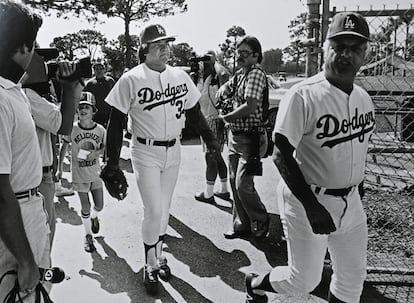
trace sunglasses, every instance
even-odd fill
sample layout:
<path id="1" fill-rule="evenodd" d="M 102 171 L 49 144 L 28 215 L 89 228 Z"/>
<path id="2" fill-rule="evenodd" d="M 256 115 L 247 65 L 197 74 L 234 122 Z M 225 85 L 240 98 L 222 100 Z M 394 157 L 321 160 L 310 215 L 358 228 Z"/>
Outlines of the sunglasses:
<path id="1" fill-rule="evenodd" d="M 242 50 L 236 50 L 236 54 L 240 57 L 245 58 L 249 57 L 253 52 L 252 51 Z"/>

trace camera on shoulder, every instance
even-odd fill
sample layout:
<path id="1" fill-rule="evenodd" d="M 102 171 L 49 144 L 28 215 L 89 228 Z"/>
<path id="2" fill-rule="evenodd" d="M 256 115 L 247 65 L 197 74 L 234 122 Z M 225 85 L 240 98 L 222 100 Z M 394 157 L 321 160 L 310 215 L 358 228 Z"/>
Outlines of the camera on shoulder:
<path id="1" fill-rule="evenodd" d="M 57 59 L 59 55 L 59 51 L 55 48 L 36 48 L 27 71 L 28 76 L 27 83 L 38 83 L 47 82 L 52 79 L 55 79 L 58 68 L 58 63 Z M 74 73 L 68 77 L 61 78 L 68 81 L 72 81 L 79 80 L 83 78 L 92 78 L 92 64 L 89 56 L 81 59 L 74 61 L 76 68 Z M 44 67 L 46 62 L 47 69 Z"/>

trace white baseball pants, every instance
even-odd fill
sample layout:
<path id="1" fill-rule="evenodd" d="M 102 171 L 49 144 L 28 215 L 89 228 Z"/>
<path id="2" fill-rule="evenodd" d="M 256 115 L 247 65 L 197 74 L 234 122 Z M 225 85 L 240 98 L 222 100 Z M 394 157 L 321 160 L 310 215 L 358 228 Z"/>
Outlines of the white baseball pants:
<path id="1" fill-rule="evenodd" d="M 278 199 L 280 212 L 288 247 L 288 266 L 283 266 L 272 269 L 270 276 L 271 285 L 278 293 L 309 293 L 318 285 L 321 279 L 326 249 L 330 252 L 333 270 L 333 274 L 329 291 L 342 301 L 349 303 L 359 302 L 363 287 L 363 283 L 366 275 L 367 225 L 365 215 L 357 188 L 353 190 L 345 197 L 338 197 L 321 194 L 316 195 L 319 202 L 329 211 L 336 226 L 337 230 L 329 235 L 317 235 L 313 233 L 302 204 L 295 197 L 282 179 L 278 187 Z"/>
<path id="2" fill-rule="evenodd" d="M 131 152 L 133 168 L 143 203 L 143 210 L 144 216 L 142 224 L 142 232 L 143 242 L 149 245 L 157 243 L 160 235 L 165 235 L 168 225 L 169 216 L 172 197 L 177 180 L 181 157 L 180 152 L 180 143 L 178 139 L 176 143 L 173 147 L 151 146 L 143 144 L 137 142 L 132 148 Z"/>

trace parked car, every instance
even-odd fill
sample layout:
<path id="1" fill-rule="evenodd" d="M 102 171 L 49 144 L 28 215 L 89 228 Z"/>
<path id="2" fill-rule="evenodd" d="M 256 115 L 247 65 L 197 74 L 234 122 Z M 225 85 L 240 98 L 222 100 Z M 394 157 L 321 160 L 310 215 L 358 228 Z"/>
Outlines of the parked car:
<path id="1" fill-rule="evenodd" d="M 287 81 L 286 74 L 285 72 L 279 72 L 279 81 Z"/>

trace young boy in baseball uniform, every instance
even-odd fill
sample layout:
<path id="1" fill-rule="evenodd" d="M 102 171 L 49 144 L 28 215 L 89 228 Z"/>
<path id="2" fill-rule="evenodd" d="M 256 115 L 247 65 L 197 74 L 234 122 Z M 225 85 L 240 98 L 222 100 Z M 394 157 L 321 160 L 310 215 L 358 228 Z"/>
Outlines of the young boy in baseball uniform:
<path id="1" fill-rule="evenodd" d="M 88 92 L 82 92 L 79 104 L 77 111 L 79 120 L 74 123 L 72 132 L 69 140 L 64 140 L 59 158 L 59 178 L 62 173 L 63 160 L 68 144 L 72 143 L 72 159 L 71 163 L 72 167 L 72 181 L 73 189 L 78 192 L 82 208 L 81 213 L 82 220 L 85 230 L 85 234 L 84 248 L 86 252 L 91 252 L 95 251 L 94 241 L 92 235 L 99 232 L 99 221 L 97 215 L 102 210 L 104 205 L 103 196 L 103 187 L 102 182 L 99 176 L 100 168 L 99 156 L 104 152 L 106 132 L 103 126 L 93 121 L 93 116 L 96 111 L 95 103 L 95 99 L 92 93 Z M 92 195 L 94 205 L 91 211 L 91 204 L 89 198 L 89 191 Z"/>
<path id="2" fill-rule="evenodd" d="M 167 36 L 164 28 L 159 25 L 150 25 L 144 29 L 140 36 L 141 44 L 139 51 L 139 56 L 142 63 L 123 74 L 107 97 L 106 102 L 112 106 L 110 120 L 108 126 L 107 165 L 104 169 L 119 170 L 119 159 L 123 133 L 122 126 L 128 113 L 128 127 L 132 132 L 132 144 L 131 153 L 133 167 L 143 204 L 144 214 L 142 225 L 142 234 L 145 252 L 144 285 L 148 293 L 153 294 L 158 290 L 158 277 L 168 281 L 171 274 L 165 258 L 162 254 L 162 246 L 168 223 L 172 196 L 177 180 L 180 162 L 180 135 L 186 119 L 202 137 L 213 154 L 219 152 L 219 147 L 201 112 L 198 102 L 200 93 L 191 79 L 184 71 L 166 64 L 170 56 L 169 42 L 174 41 L 175 37 Z"/>
<path id="3" fill-rule="evenodd" d="M 282 178 L 277 190 L 279 206 L 288 246 L 288 266 L 277 267 L 265 275 L 250 274 L 246 276 L 247 302 L 267 302 L 265 291 L 284 293 L 309 293 L 320 283 L 325 255 L 328 248 L 332 261 L 333 273 L 329 289 L 328 303 L 359 303 L 366 272 L 367 224 L 358 189 L 359 184 L 363 181 L 369 139 L 375 124 L 373 103 L 369 95 L 360 87 L 354 84 L 356 74 L 364 63 L 369 50 L 368 42 L 370 37 L 368 24 L 362 16 L 356 13 L 347 12 L 335 15 L 330 26 L 324 46 L 324 54 L 325 58 L 324 71 L 294 86 L 282 100 L 276 121 L 273 137 L 276 146 L 275 163 L 281 174 Z"/>

